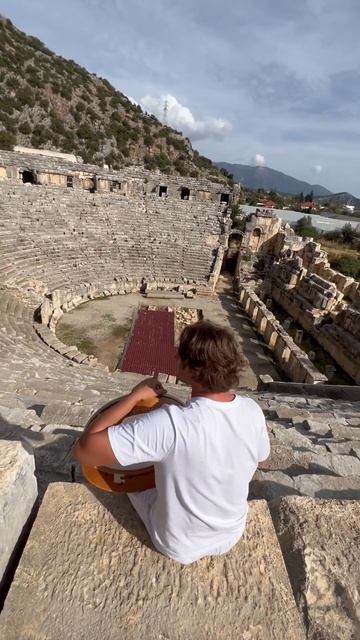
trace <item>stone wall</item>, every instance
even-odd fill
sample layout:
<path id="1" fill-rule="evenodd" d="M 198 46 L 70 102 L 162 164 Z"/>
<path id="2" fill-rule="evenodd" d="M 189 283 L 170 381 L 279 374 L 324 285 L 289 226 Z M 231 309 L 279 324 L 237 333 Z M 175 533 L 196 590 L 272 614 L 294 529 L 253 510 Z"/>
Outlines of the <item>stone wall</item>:
<path id="1" fill-rule="evenodd" d="M 284 371 L 292 381 L 300 383 L 302 382 L 314 384 L 319 383 L 323 383 L 327 381 L 326 376 L 319 372 L 305 353 L 299 348 L 266 306 L 254 292 L 247 286 L 241 284 L 238 298 L 239 302 L 253 322 L 258 333 L 263 336 L 264 340 L 273 353 L 276 360 Z"/>
<path id="2" fill-rule="evenodd" d="M 31 151 L 22 153 L 0 150 L 0 181 L 22 183 L 24 179 L 24 172 L 30 174 L 26 177 L 38 185 L 49 185 L 77 190 L 82 189 L 93 191 L 120 193 L 127 196 L 152 194 L 165 199 L 170 198 L 180 200 L 215 203 L 225 206 L 230 202 L 235 195 L 236 190 L 232 191 L 225 183 L 195 178 L 165 175 L 160 172 L 151 172 L 140 166 L 125 167 L 120 171 L 115 171 L 108 168 L 94 165 L 88 165 L 57 156 L 40 155 Z"/>

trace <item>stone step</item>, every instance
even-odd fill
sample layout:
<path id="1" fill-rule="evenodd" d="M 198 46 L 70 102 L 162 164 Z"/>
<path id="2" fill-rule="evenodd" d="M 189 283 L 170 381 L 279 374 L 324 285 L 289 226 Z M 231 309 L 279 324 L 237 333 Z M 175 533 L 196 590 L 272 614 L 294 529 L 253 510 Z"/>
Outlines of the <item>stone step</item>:
<path id="1" fill-rule="evenodd" d="M 360 560 L 359 542 L 360 534 L 360 501 L 325 500 L 310 498 L 289 497 L 271 503 L 270 508 L 296 600 L 306 620 L 307 634 L 308 639 L 335 640 L 354 640 L 359 637 L 359 612 Z"/>
<path id="2" fill-rule="evenodd" d="M 186 567 L 164 557 L 154 550 L 144 527 L 126 497 L 93 492 L 81 484 L 55 483 L 48 488 L 16 573 L 0 619 L 0 634 L 7 640 L 18 640 L 25 637 L 68 640 L 76 638 L 116 640 L 120 637 L 124 640 L 155 640 L 170 638 L 174 640 L 221 638 L 228 640 L 253 639 L 305 640 L 305 634 L 295 603 L 267 505 L 262 501 L 251 502 L 245 536 L 224 556 L 205 558 Z"/>

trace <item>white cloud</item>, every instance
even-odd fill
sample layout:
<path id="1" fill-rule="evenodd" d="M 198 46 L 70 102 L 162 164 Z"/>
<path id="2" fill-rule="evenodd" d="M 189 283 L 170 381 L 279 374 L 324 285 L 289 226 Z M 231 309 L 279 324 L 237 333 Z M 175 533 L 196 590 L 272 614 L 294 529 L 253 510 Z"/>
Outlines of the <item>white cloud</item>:
<path id="1" fill-rule="evenodd" d="M 265 164 L 265 159 L 264 155 L 257 153 L 252 159 L 252 164 L 256 165 L 257 166 L 264 166 Z"/>
<path id="2" fill-rule="evenodd" d="M 229 122 L 221 118 L 206 117 L 204 120 L 197 120 L 189 108 L 181 104 L 175 96 L 169 94 L 165 95 L 164 94 L 159 97 L 153 97 L 149 95 L 144 96 L 140 102 L 142 107 L 147 111 L 155 115 L 160 120 L 164 122 L 165 115 L 163 110 L 166 104 L 166 120 L 167 124 L 178 130 L 182 131 L 184 135 L 194 140 L 199 140 L 209 138 L 223 139 L 230 131 L 231 127 Z"/>
<path id="3" fill-rule="evenodd" d="M 312 167 L 312 168 L 314 172 L 314 173 L 319 174 L 321 173 L 323 169 L 322 165 L 319 164 Z"/>

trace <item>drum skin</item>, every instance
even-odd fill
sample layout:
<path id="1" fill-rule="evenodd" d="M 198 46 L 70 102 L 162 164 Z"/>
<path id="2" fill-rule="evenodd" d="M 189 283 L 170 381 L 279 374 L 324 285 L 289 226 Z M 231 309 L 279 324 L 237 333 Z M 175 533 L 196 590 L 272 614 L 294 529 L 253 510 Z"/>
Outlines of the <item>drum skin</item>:
<path id="1" fill-rule="evenodd" d="M 92 467 L 88 465 L 82 465 L 82 472 L 85 479 L 96 487 L 107 492 L 128 493 L 144 491 L 150 489 L 155 488 L 155 475 L 153 465 L 148 465 L 131 467 L 123 467 L 119 465 Z M 173 397 L 167 396 L 144 401 L 140 401 L 126 417 L 127 418 L 151 411 L 165 404 L 176 404 L 181 405 L 182 403 Z M 102 407 L 90 418 L 89 422 L 109 407 L 117 402 L 122 398 L 118 398 L 111 401 Z"/>

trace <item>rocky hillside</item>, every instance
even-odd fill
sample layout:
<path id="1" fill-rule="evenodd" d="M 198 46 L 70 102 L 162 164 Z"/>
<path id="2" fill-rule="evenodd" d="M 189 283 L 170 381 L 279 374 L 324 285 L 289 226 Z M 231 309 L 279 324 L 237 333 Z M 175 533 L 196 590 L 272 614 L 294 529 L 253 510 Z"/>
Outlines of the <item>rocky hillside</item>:
<path id="1" fill-rule="evenodd" d="M 224 175 L 209 160 L 193 150 L 189 140 L 183 137 L 181 133 L 161 124 L 156 117 L 144 114 L 140 107 L 131 103 L 126 96 L 118 91 L 106 80 L 88 72 L 72 60 L 67 60 L 54 54 L 39 40 L 20 31 L 8 19 L 0 17 L 0 148 L 12 149 L 15 144 L 74 153 L 88 163 L 107 164 L 116 170 L 127 164 L 142 164 L 150 170 L 158 168 L 164 172 L 197 177 L 202 175 L 215 180 L 224 180 Z"/>

